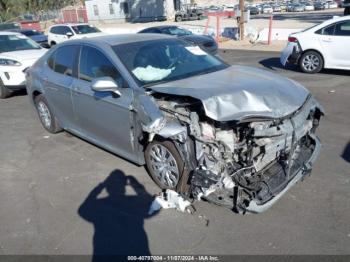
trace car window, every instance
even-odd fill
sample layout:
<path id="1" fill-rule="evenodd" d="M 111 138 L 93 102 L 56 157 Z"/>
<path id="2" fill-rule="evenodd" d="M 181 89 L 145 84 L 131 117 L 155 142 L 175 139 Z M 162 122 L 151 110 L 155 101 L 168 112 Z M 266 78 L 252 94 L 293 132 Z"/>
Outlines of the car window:
<path id="1" fill-rule="evenodd" d="M 334 35 L 339 36 L 350 36 L 350 21 L 346 21 L 344 22 L 343 22 L 336 24 L 335 29 L 335 31 Z"/>
<path id="2" fill-rule="evenodd" d="M 91 82 L 93 79 L 101 77 L 110 77 L 115 80 L 118 86 L 123 86 L 123 81 L 121 76 L 116 68 L 105 55 L 101 52 L 94 48 L 86 46 L 82 48 L 80 59 L 79 74 L 79 79 Z"/>
<path id="3" fill-rule="evenodd" d="M 76 34 L 84 34 L 97 33 L 102 32 L 99 29 L 91 25 L 78 25 L 76 26 L 72 26 L 73 29 Z"/>
<path id="4" fill-rule="evenodd" d="M 151 29 L 146 29 L 141 32 L 143 33 L 161 33 L 161 31 L 159 29 L 155 28 L 149 28 Z"/>
<path id="5" fill-rule="evenodd" d="M 326 35 L 334 35 L 335 28 L 335 24 L 331 25 L 322 29 L 321 34 Z"/>
<path id="6" fill-rule="evenodd" d="M 72 30 L 68 27 L 67 26 L 63 26 L 61 30 L 61 34 L 64 35 L 65 35 L 70 32 L 71 33 L 73 34 Z"/>
<path id="7" fill-rule="evenodd" d="M 74 65 L 79 48 L 80 47 L 71 45 L 69 46 L 64 46 L 60 48 L 56 51 L 56 54 L 54 62 L 54 71 L 61 74 L 69 76 L 73 76 L 73 71 Z"/>

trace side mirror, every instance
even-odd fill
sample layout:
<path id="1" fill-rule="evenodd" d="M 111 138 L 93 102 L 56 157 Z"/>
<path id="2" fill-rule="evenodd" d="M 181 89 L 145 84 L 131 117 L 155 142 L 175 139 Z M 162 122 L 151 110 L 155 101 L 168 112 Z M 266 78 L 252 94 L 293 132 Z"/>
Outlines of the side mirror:
<path id="1" fill-rule="evenodd" d="M 100 77 L 102 78 L 97 78 L 92 81 L 91 85 L 91 89 L 96 92 L 111 92 L 119 97 L 122 95 L 118 89 L 118 86 L 116 82 L 110 77 Z"/>
<path id="2" fill-rule="evenodd" d="M 66 35 L 68 38 L 72 37 L 73 35 L 73 33 L 71 32 L 67 32 Z"/>

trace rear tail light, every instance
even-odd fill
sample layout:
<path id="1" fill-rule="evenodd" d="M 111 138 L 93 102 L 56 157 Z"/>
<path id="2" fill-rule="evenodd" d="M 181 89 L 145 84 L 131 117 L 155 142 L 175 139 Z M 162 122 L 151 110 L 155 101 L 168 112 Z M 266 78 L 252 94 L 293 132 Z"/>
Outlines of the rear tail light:
<path id="1" fill-rule="evenodd" d="M 294 42 L 294 43 L 298 42 L 297 38 L 295 37 L 289 36 L 288 38 L 288 42 Z"/>

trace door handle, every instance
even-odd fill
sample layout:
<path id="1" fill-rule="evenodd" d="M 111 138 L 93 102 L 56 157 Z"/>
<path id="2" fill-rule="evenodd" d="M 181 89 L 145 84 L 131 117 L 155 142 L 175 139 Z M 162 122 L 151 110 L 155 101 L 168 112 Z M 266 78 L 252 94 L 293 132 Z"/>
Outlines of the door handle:
<path id="1" fill-rule="evenodd" d="M 324 42 L 332 42 L 332 39 L 328 38 L 326 39 L 321 40 Z"/>

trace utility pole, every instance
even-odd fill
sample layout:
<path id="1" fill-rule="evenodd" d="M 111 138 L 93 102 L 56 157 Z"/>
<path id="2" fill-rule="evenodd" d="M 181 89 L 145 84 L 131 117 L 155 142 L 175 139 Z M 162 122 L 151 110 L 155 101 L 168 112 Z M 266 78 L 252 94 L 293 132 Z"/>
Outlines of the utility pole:
<path id="1" fill-rule="evenodd" d="M 244 0 L 239 0 L 240 15 L 239 24 L 240 36 L 240 40 L 244 40 L 244 20 L 245 22 L 244 13 Z"/>

